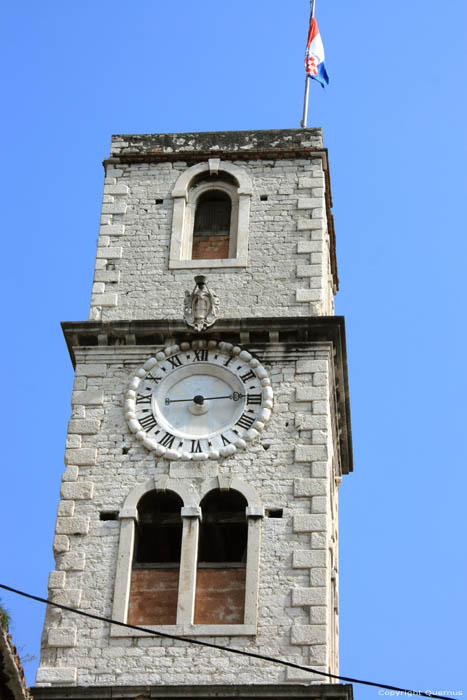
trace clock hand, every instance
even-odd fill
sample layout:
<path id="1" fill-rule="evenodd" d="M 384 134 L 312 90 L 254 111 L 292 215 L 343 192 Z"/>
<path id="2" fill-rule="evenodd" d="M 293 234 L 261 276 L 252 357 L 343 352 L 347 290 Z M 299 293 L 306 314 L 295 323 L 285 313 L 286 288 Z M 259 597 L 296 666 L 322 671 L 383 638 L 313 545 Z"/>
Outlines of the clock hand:
<path id="1" fill-rule="evenodd" d="M 232 400 L 237 401 L 245 396 L 244 394 L 241 394 L 237 392 L 233 392 L 233 394 L 224 396 L 204 397 L 204 400 L 212 400 L 223 399 L 227 398 Z"/>
<path id="2" fill-rule="evenodd" d="M 230 399 L 236 401 L 246 396 L 237 392 L 233 392 L 233 394 L 221 396 L 209 397 L 204 397 L 200 395 L 196 395 L 195 397 L 187 399 L 175 399 L 165 398 L 165 404 L 168 405 L 177 402 L 190 402 L 192 401 L 196 404 L 201 405 L 207 400 Z"/>

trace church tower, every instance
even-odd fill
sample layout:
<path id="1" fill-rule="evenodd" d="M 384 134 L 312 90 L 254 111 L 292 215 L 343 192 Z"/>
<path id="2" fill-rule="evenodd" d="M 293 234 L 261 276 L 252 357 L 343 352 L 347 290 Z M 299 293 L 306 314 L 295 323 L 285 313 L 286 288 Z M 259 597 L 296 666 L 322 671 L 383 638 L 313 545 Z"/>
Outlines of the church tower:
<path id="1" fill-rule="evenodd" d="M 54 546 L 56 566 L 49 579 L 49 597 L 52 601 L 134 626 L 153 629 L 182 638 L 175 640 L 48 607 L 44 626 L 41 657 L 34 693 L 36 700 L 118 697 L 199 698 L 352 697 L 352 688 L 319 675 L 189 643 L 195 638 L 282 659 L 338 675 L 338 488 L 343 474 L 353 471 L 344 320 L 334 315 L 333 299 L 338 285 L 328 159 L 320 129 L 114 136 L 105 168 L 105 185 L 89 320 L 62 324 L 75 375 Z"/>

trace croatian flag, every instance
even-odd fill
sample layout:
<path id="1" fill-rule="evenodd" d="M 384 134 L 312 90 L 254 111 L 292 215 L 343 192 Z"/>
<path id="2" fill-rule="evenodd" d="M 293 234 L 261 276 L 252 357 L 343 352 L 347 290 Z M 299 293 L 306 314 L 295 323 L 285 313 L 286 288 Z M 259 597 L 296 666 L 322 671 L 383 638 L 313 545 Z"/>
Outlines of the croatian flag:
<path id="1" fill-rule="evenodd" d="M 305 57 L 305 67 L 307 76 L 320 82 L 323 88 L 329 83 L 329 79 L 324 62 L 325 58 L 324 49 L 317 23 L 315 18 L 313 17 L 310 22 Z"/>

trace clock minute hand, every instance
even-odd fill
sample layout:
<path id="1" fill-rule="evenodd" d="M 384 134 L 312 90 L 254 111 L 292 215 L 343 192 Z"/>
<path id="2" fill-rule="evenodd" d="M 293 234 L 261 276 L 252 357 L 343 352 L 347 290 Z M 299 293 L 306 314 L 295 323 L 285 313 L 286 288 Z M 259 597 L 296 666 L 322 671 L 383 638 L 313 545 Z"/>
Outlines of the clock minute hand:
<path id="1" fill-rule="evenodd" d="M 222 396 L 208 397 L 204 397 L 200 395 L 196 395 L 195 397 L 187 399 L 175 399 L 165 398 L 165 404 L 168 405 L 177 402 L 190 402 L 192 401 L 197 404 L 201 405 L 207 400 L 230 399 L 236 401 L 246 396 L 237 392 L 233 392 L 232 394 Z"/>
<path id="2" fill-rule="evenodd" d="M 227 398 L 232 400 L 237 401 L 245 396 L 244 394 L 241 394 L 237 392 L 233 392 L 232 394 L 223 396 L 205 397 L 204 396 L 204 400 L 210 400 L 225 399 Z"/>

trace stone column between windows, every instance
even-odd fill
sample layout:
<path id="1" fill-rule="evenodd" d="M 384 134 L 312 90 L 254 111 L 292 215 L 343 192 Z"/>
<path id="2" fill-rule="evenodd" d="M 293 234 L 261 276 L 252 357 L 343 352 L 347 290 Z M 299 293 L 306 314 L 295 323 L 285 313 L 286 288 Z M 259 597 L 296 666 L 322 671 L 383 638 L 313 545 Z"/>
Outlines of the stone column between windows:
<path id="1" fill-rule="evenodd" d="M 177 616 L 176 621 L 177 625 L 188 624 L 193 624 L 195 600 L 199 533 L 199 523 L 201 516 L 201 509 L 196 506 L 188 506 L 181 509 L 181 514 L 183 522 L 182 542 L 179 575 L 179 588 L 178 593 Z"/>

